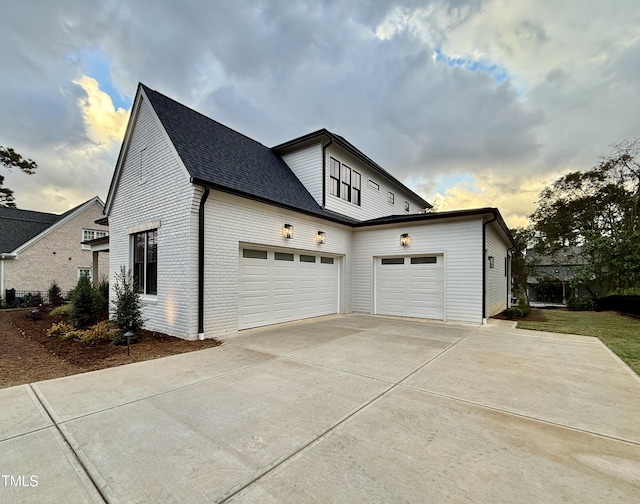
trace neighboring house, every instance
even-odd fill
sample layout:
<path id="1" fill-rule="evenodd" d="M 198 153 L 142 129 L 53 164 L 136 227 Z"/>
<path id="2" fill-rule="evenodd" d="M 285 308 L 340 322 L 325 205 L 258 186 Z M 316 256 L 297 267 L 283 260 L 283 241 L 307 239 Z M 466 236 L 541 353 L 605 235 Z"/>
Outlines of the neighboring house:
<path id="1" fill-rule="evenodd" d="M 56 282 L 64 293 L 74 288 L 80 275 L 92 276 L 93 259 L 90 247 L 81 243 L 107 234 L 107 228 L 94 222 L 101 217 L 104 204 L 97 196 L 60 215 L 12 208 L 0 207 L 0 296 L 5 299 L 6 290 L 13 289 L 19 292 L 39 292 L 46 294 L 52 282 Z M 108 273 L 108 254 L 103 254 L 98 263 L 98 273 L 106 277 Z"/>
<path id="2" fill-rule="evenodd" d="M 269 148 L 145 86 L 140 83 L 104 209 L 109 225 L 110 273 L 111 287 L 122 265 L 132 270 L 140 291 L 147 328 L 183 338 L 226 337 L 236 335 L 238 330 L 328 314 L 359 312 L 478 323 L 506 308 L 510 290 L 508 250 L 513 241 L 499 212 L 495 207 L 429 214 L 430 204 L 340 136 L 323 129 Z"/>
<path id="3" fill-rule="evenodd" d="M 545 254 L 538 253 L 529 249 L 526 254 L 526 260 L 530 273 L 527 282 L 528 293 L 530 301 L 560 304 L 564 304 L 570 296 L 578 297 L 588 294 L 584 286 L 575 285 L 574 278 L 579 268 L 586 262 L 582 252 L 582 247 L 574 246 L 569 246 L 553 254 L 549 253 Z"/>

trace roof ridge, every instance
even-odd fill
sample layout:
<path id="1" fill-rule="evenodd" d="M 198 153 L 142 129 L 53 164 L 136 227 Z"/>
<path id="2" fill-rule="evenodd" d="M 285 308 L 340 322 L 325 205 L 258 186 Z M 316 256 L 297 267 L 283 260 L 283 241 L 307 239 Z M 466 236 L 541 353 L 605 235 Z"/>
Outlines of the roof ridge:
<path id="1" fill-rule="evenodd" d="M 226 129 L 251 141 L 256 144 L 267 149 L 271 150 L 269 147 L 243 133 L 220 122 L 208 116 L 203 113 L 198 111 L 193 108 L 178 101 L 156 90 L 151 88 L 140 82 L 139 85 L 146 91 L 144 92 L 150 91 L 168 100 L 173 102 L 181 107 L 190 111 L 212 122 L 213 122 Z"/>

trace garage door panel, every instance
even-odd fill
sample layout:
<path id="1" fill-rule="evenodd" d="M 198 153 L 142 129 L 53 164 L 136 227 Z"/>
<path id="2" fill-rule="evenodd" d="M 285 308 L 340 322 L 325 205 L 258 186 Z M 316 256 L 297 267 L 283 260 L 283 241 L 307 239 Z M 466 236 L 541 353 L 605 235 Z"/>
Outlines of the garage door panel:
<path id="1" fill-rule="evenodd" d="M 241 329 L 323 315 L 336 313 L 338 304 L 338 260 L 333 258 L 322 257 L 315 253 L 293 253 L 289 251 L 257 252 L 258 246 L 254 246 L 248 254 L 243 248 L 240 252 L 239 327 Z M 248 255 L 261 257 L 247 257 Z"/>
<path id="2" fill-rule="evenodd" d="M 393 315 L 440 319 L 444 318 L 444 284 L 443 263 L 442 256 L 425 256 L 416 258 L 392 258 L 376 261 L 376 286 L 375 313 Z"/>

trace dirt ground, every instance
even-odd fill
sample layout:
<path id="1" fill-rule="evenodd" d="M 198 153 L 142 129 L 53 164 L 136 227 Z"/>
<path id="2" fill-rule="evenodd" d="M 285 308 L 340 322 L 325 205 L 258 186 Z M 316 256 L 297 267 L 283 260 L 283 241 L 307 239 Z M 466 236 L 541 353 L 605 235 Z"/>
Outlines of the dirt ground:
<path id="1" fill-rule="evenodd" d="M 46 333 L 53 323 L 64 319 L 44 316 L 42 320 L 32 320 L 26 317 L 30 310 L 0 310 L 0 388 L 44 380 L 147 360 L 218 346 L 221 342 L 211 339 L 200 341 L 189 341 L 143 330 L 139 343 L 133 344 L 129 356 L 126 346 L 115 346 L 107 342 L 87 344 L 72 340 L 66 340 L 53 336 L 49 337 Z"/>

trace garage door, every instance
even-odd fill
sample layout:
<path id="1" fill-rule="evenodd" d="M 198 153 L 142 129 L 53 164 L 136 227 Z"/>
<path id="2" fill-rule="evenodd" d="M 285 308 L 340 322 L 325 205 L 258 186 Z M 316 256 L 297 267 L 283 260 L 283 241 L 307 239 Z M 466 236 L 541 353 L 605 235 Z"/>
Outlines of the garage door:
<path id="1" fill-rule="evenodd" d="M 285 250 L 276 251 L 254 247 L 240 249 L 239 323 L 239 328 L 244 329 L 277 323 L 336 313 L 338 309 L 338 270 L 339 259 L 310 252 L 293 252 Z"/>
<path id="2" fill-rule="evenodd" d="M 437 319 L 443 320 L 444 316 L 444 293 L 443 256 L 433 255 L 431 256 L 379 258 L 376 261 L 376 308 L 375 313 L 382 314 Z"/>

